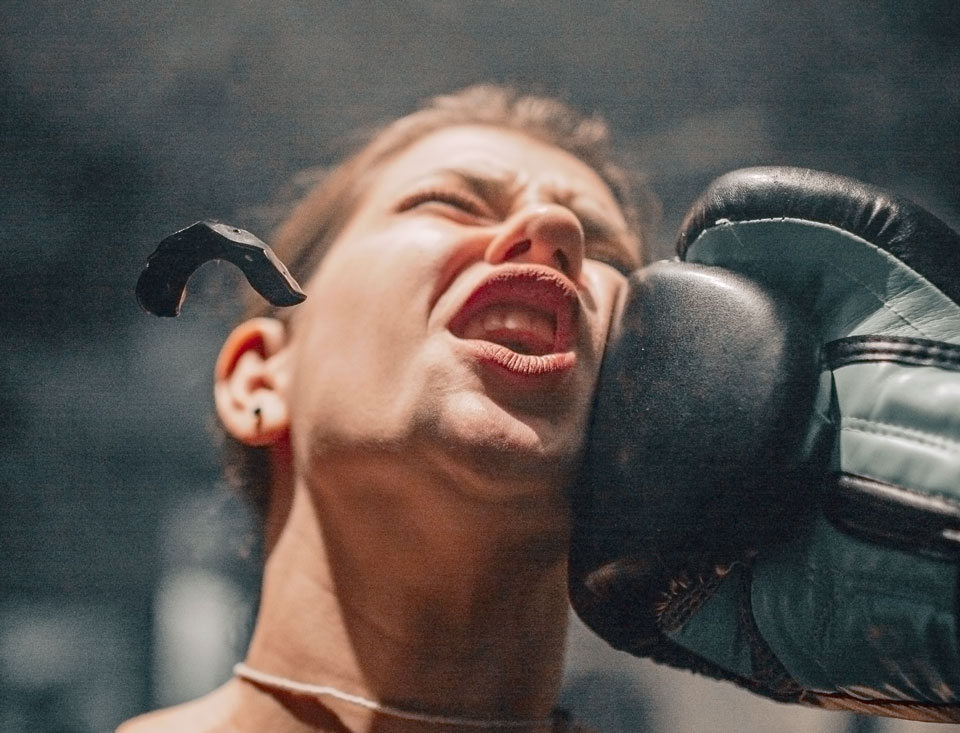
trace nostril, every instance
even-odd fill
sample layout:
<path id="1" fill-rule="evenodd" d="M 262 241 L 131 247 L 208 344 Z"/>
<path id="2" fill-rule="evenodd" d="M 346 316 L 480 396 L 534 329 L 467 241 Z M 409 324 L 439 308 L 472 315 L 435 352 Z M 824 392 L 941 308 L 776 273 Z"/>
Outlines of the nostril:
<path id="1" fill-rule="evenodd" d="M 511 246 L 504 256 L 504 260 L 508 261 L 524 254 L 529 251 L 532 245 L 531 240 L 527 239 L 519 242 Z"/>
<path id="2" fill-rule="evenodd" d="M 568 276 L 571 274 L 570 261 L 568 255 L 563 250 L 559 249 L 554 253 L 559 270 Z"/>

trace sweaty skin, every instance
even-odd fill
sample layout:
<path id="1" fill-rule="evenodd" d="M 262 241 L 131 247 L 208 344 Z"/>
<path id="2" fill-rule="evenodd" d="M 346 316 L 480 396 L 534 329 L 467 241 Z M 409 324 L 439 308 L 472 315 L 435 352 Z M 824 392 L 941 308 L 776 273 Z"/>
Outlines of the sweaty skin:
<path id="1" fill-rule="evenodd" d="M 382 168 L 351 219 L 306 287 L 309 298 L 295 311 L 290 328 L 266 318 L 240 325 L 225 344 L 217 369 L 216 408 L 227 430 L 240 441 L 270 447 L 274 467 L 261 607 L 246 662 L 257 669 L 303 682 L 328 685 L 408 709 L 477 718 L 545 718 L 551 711 L 560 681 L 567 613 L 566 562 L 570 520 L 565 494 L 578 462 L 603 347 L 626 278 L 599 256 L 614 260 L 631 245 L 624 220 L 610 191 L 594 171 L 574 156 L 519 133 L 483 126 L 460 126 L 434 132 L 402 151 Z M 234 679 L 204 699 L 132 721 L 123 732 L 185 729 L 219 731 L 417 731 L 430 729 L 326 699 L 297 698 Z"/>

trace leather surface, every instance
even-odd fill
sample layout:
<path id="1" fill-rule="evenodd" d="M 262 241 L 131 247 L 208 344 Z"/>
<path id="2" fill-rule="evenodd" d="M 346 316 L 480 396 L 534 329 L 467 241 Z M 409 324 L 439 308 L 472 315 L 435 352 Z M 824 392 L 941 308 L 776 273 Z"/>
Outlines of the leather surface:
<path id="1" fill-rule="evenodd" d="M 584 620 L 617 647 L 738 683 L 776 699 L 928 720 L 960 720 L 960 653 L 957 638 L 957 567 L 940 533 L 953 531 L 953 506 L 960 506 L 960 378 L 954 362 L 960 340 L 960 237 L 923 208 L 866 184 L 815 171 L 764 168 L 736 172 L 718 180 L 691 211 L 680 233 L 677 268 L 707 265 L 707 280 L 659 264 L 633 277 L 631 296 L 601 374 L 583 481 L 574 495 L 575 530 L 571 564 L 571 598 Z M 754 376 L 739 375 L 719 344 L 782 339 L 789 333 L 778 356 L 742 362 Z M 756 294 L 743 309 L 717 307 L 699 293 L 719 285 Z M 702 329 L 714 336 L 700 341 L 683 335 Z M 786 367 L 781 384 L 767 371 Z"/>
<path id="2" fill-rule="evenodd" d="M 777 299 L 753 281 L 726 269 L 663 261 L 635 273 L 619 327 L 612 333 L 602 370 L 583 469 L 573 500 L 574 524 L 571 557 L 571 588 L 580 617 L 614 645 L 634 643 L 638 619 L 623 620 L 637 605 L 616 591 L 608 595 L 585 576 L 612 561 L 640 553 L 651 563 L 643 573 L 653 579 L 675 572 L 674 553 L 694 546 L 722 557 L 736 557 L 744 548 L 783 534 L 812 502 L 807 494 L 814 484 L 805 477 L 806 459 L 796 453 L 807 449 L 808 418 L 817 389 L 818 363 L 805 321 L 786 299 Z"/>
<path id="3" fill-rule="evenodd" d="M 960 661 L 958 657 L 956 609 L 956 565 L 856 540 L 819 518 L 804 536 L 765 553 L 753 566 L 752 601 L 755 618 L 763 636 L 795 680 L 808 690 L 847 694 L 862 699 L 960 703 Z"/>
<path id="4" fill-rule="evenodd" d="M 895 485 L 885 482 L 848 474 L 839 474 L 832 488 L 824 497 L 824 513 L 832 524 L 851 536 L 899 549 L 953 562 L 960 560 L 960 501 L 953 497 Z"/>
<path id="5" fill-rule="evenodd" d="M 946 370 L 960 371 L 960 345 L 919 339 L 889 336 L 856 336 L 835 340 L 824 345 L 824 357 L 829 368 L 833 370 L 853 363 L 872 362 L 892 362 L 917 366 L 931 366 Z"/>
<path id="6" fill-rule="evenodd" d="M 725 269 L 666 262 L 647 267 L 633 277 L 620 328 L 608 348 L 593 418 L 605 428 L 593 431 L 578 495 L 577 523 L 593 525 L 583 533 L 599 544 L 594 549 L 606 558 L 653 545 L 665 550 L 714 540 L 739 546 L 757 541 L 756 534 L 771 525 L 771 513 L 792 514 L 809 501 L 799 496 L 799 476 L 794 490 L 785 487 L 800 461 L 796 446 L 804 432 L 818 374 L 817 354 L 808 337 L 809 329 L 785 298 L 776 299 L 751 280 Z"/>
<path id="7" fill-rule="evenodd" d="M 685 260 L 687 247 L 704 231 L 723 219 L 735 222 L 773 218 L 793 218 L 830 225 L 859 237 L 890 254 L 926 278 L 951 299 L 960 303 L 960 236 L 930 212 L 907 199 L 875 186 L 832 173 L 793 167 L 757 167 L 734 171 L 716 180 L 691 208 L 681 227 L 677 245 L 678 254 Z"/>
<path id="8" fill-rule="evenodd" d="M 686 250 L 686 261 L 725 267 L 754 279 L 802 305 L 809 312 L 819 331 L 816 338 L 822 343 L 853 335 L 894 335 L 960 343 L 960 306 L 922 275 L 885 251 L 851 232 L 814 221 L 780 218 L 721 223 L 703 232 Z"/>
<path id="9" fill-rule="evenodd" d="M 867 363 L 844 366 L 833 373 L 836 391 L 839 427 L 837 468 L 843 472 L 960 500 L 960 376 L 957 372 L 929 367 L 902 366 L 894 363 Z"/>

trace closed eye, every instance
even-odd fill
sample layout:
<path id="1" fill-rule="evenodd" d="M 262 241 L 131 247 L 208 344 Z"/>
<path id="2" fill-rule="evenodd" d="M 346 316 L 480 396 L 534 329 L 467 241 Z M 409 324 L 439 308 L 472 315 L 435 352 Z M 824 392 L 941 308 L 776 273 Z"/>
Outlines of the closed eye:
<path id="1" fill-rule="evenodd" d="M 639 249 L 630 237 L 593 217 L 581 214 L 580 218 L 584 231 L 586 247 L 586 257 L 604 262 L 625 274 L 629 274 L 642 265 Z"/>
<path id="2" fill-rule="evenodd" d="M 587 241 L 585 256 L 590 259 L 596 260 L 609 265 L 623 274 L 628 275 L 641 266 L 642 262 L 639 254 L 626 246 L 621 242 L 601 239 L 599 240 Z"/>
<path id="3" fill-rule="evenodd" d="M 477 218 L 490 219 L 494 218 L 493 212 L 486 203 L 474 195 L 450 189 L 427 189 L 410 195 L 401 200 L 397 207 L 397 212 L 404 212 L 424 205 L 435 204 L 451 207 Z"/>

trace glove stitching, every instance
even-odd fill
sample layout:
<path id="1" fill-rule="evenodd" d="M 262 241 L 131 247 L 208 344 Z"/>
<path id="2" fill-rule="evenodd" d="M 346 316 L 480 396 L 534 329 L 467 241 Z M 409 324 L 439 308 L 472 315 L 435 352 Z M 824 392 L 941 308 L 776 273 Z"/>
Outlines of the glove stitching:
<path id="1" fill-rule="evenodd" d="M 936 492 L 932 493 L 907 486 L 897 485 L 890 485 L 899 493 L 910 495 L 926 500 L 934 498 L 949 505 L 947 509 L 949 512 L 949 506 L 960 510 L 960 501 L 956 496 L 943 494 Z M 859 476 L 847 473 L 838 474 L 837 481 L 837 488 L 843 490 L 845 482 L 848 487 L 853 481 L 868 482 L 874 482 L 878 484 L 885 485 L 882 481 L 863 476 Z M 876 501 L 876 499 L 871 499 L 871 501 Z"/>
<path id="2" fill-rule="evenodd" d="M 851 274 L 845 271 L 840 271 L 835 274 L 855 284 L 875 298 L 880 306 L 892 313 L 904 323 L 914 329 L 923 336 L 929 338 L 933 338 L 932 334 L 928 334 L 924 329 L 898 310 L 890 303 L 886 301 L 882 295 L 871 288 L 868 284 Z"/>
<path id="3" fill-rule="evenodd" d="M 887 309 L 904 323 L 914 329 L 924 337 L 933 338 L 933 335 L 928 333 L 922 328 L 887 302 L 882 294 L 878 293 L 866 283 L 846 271 L 841 270 L 832 273 L 836 276 L 847 279 L 874 297 L 882 308 Z M 795 217 L 781 217 L 777 218 L 762 218 L 733 222 L 727 220 L 722 228 L 716 227 L 730 234 L 742 250 L 748 250 L 741 240 L 737 232 L 736 224 L 748 224 L 762 222 L 777 222 L 787 220 L 809 224 L 823 225 L 825 222 Z M 828 224 L 828 225 L 852 235 L 896 261 L 901 265 L 908 268 L 918 276 L 923 277 L 898 258 L 894 257 L 891 253 L 864 239 L 858 235 L 843 228 Z M 709 228 L 698 235 L 697 240 L 706 235 Z M 688 251 L 698 242 L 695 240 Z"/>
<path id="4" fill-rule="evenodd" d="M 697 573 L 693 579 L 688 572 L 681 571 L 668 581 L 667 589 L 663 592 L 660 600 L 655 606 L 658 625 L 663 632 L 671 632 L 680 629 L 714 595 L 728 572 L 721 574 L 718 568 L 711 573 Z"/>
<path id="5" fill-rule="evenodd" d="M 901 425 L 854 417 L 843 417 L 841 431 L 847 431 L 881 435 L 906 439 L 921 445 L 926 445 L 955 453 L 960 453 L 960 441 L 955 441 Z"/>
<path id="6" fill-rule="evenodd" d="M 752 674 L 752 682 L 767 694 L 781 701 L 797 701 L 805 692 L 802 686 L 794 679 L 765 639 L 756 621 L 753 610 L 752 588 L 753 578 L 752 569 L 748 566 L 741 575 L 739 592 L 740 598 L 738 605 L 738 624 L 748 644 Z"/>
<path id="7" fill-rule="evenodd" d="M 888 344 L 896 348 L 918 353 L 930 353 L 944 356 L 950 359 L 960 359 L 960 345 L 948 342 L 936 341 L 916 341 L 902 336 L 879 334 L 880 335 L 866 334 L 837 339 L 845 346 L 869 346 L 878 340 L 881 344 L 880 348 Z"/>
<path id="8" fill-rule="evenodd" d="M 824 345 L 824 352 L 828 366 L 835 370 L 851 364 L 877 362 L 890 362 L 920 366 L 927 366 L 950 370 L 960 370 L 960 345 L 947 342 L 925 340 L 899 336 L 883 335 L 860 335 L 837 339 Z"/>

